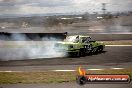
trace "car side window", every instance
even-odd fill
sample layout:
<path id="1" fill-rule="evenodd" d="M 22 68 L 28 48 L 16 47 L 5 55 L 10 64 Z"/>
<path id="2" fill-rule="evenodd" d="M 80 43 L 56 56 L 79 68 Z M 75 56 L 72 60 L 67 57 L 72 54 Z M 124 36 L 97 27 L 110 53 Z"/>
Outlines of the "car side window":
<path id="1" fill-rule="evenodd" d="M 85 37 L 84 39 L 83 37 L 82 43 L 88 43 L 92 40 L 91 39 L 90 37 Z"/>

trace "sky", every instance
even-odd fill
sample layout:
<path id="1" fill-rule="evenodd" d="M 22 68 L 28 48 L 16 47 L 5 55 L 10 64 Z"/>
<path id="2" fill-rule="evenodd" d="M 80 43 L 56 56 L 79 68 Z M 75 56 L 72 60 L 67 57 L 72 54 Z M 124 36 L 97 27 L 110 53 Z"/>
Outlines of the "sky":
<path id="1" fill-rule="evenodd" d="M 107 11 L 112 12 L 130 11 L 132 11 L 132 0 L 0 0 L 0 15 L 5 14 L 39 14 L 56 13 L 77 13 L 90 12 L 88 13 L 97 12 L 101 12 L 102 4 L 102 3 L 106 3 L 106 7 Z"/>

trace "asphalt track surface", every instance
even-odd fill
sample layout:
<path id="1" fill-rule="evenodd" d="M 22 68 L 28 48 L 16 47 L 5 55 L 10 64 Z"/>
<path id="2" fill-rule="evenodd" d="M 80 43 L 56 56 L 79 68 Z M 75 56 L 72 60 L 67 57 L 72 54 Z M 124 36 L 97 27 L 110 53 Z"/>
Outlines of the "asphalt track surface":
<path id="1" fill-rule="evenodd" d="M 100 68 L 98 69 L 107 68 L 105 69 L 117 67 L 124 68 L 131 68 L 132 66 L 132 46 L 107 46 L 102 53 L 94 54 L 95 55 L 90 55 L 83 57 L 75 57 L 73 58 L 69 57 L 53 58 L 35 59 L 22 60 L 6 61 L 0 61 L 0 71 L 9 71 L 7 70 L 16 71 L 42 71 L 53 70 L 66 69 L 73 70 L 77 69 L 78 66 L 82 65 L 87 68 L 90 69 Z"/>
<path id="2" fill-rule="evenodd" d="M 113 67 L 130 68 L 132 67 L 132 47 L 130 46 L 113 46 L 111 47 L 106 47 L 104 51 L 104 52 L 94 55 L 84 56 L 86 57 L 74 58 L 68 58 L 70 57 L 61 58 L 39 59 L 29 60 L 11 61 L 0 61 L 0 71 L 9 71 L 7 70 L 16 71 L 44 71 L 48 70 L 63 69 L 78 69 L 76 68 L 80 65 L 83 65 L 84 67 L 91 68 L 104 68 L 108 69 Z M 0 88 L 68 88 L 66 87 L 71 88 L 132 88 L 132 82 L 129 84 L 87 84 L 83 86 L 81 86 L 75 83 L 68 83 L 50 84 L 4 84 L 0 85 Z"/>

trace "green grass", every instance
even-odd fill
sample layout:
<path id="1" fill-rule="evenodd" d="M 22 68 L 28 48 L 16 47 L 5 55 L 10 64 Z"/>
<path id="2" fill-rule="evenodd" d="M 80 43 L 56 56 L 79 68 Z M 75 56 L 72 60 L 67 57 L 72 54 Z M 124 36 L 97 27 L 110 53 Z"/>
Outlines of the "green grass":
<path id="1" fill-rule="evenodd" d="M 70 82 L 74 82 L 76 80 L 76 76 L 79 74 L 76 72 L 56 72 L 46 71 L 44 72 L 0 72 L 0 84 L 11 84 L 24 83 L 22 84 L 37 83 L 35 84 L 40 83 L 57 83 Z M 95 71 L 87 71 L 87 74 L 129 74 L 131 77 L 132 80 L 132 68 L 130 68 L 128 69 L 112 70 Z"/>
<path id="2" fill-rule="evenodd" d="M 5 72 L 1 72 L 0 75 L 0 84 L 9 84 L 24 83 L 55 83 L 70 82 L 75 81 L 75 73 L 70 72 L 64 73 L 66 72 L 13 72 L 9 73 Z"/>

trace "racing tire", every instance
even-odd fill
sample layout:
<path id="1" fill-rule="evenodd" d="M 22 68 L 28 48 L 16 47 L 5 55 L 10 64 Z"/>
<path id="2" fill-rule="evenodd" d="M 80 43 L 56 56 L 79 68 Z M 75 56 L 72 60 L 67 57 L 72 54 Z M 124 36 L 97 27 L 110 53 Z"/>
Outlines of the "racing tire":
<path id="1" fill-rule="evenodd" d="M 81 56 L 85 56 L 86 54 L 86 50 L 83 48 L 81 48 L 79 52 L 80 57 Z"/>
<path id="2" fill-rule="evenodd" d="M 96 53 L 98 50 L 97 46 L 96 48 L 95 46 L 92 50 L 92 53 Z"/>
<path id="3" fill-rule="evenodd" d="M 76 52 L 75 55 L 76 57 L 80 57 L 80 51 L 78 52 Z"/>
<path id="4" fill-rule="evenodd" d="M 99 48 L 99 52 L 102 52 L 104 48 L 102 47 L 104 46 L 100 46 Z"/>
<path id="5" fill-rule="evenodd" d="M 80 52 L 70 52 L 72 53 L 68 53 L 67 56 L 70 57 L 80 57 Z"/>
<path id="6" fill-rule="evenodd" d="M 87 46 L 85 46 L 85 54 L 90 54 L 92 51 L 92 45 L 91 44 Z"/>

